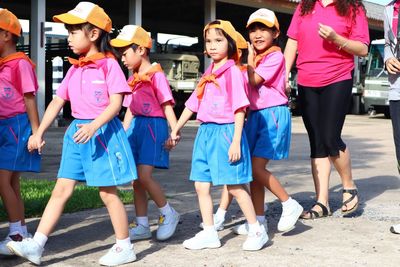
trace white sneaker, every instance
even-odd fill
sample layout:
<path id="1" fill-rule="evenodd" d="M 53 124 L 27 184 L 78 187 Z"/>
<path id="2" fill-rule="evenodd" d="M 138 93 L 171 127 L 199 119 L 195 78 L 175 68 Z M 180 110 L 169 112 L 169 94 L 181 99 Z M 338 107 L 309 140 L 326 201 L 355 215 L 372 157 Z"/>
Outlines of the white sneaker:
<path id="1" fill-rule="evenodd" d="M 213 218 L 214 224 L 214 228 L 218 231 L 222 231 L 224 229 L 224 225 L 225 219 L 223 218 L 218 218 L 214 213 Z M 204 229 L 203 224 L 204 223 L 200 223 L 199 227 L 202 229 Z"/>
<path id="2" fill-rule="evenodd" d="M 8 250 L 7 244 L 8 242 L 13 241 L 19 242 L 23 240 L 23 235 L 17 232 L 16 232 L 8 235 L 4 240 L 0 242 L 0 255 L 3 255 L 10 256 L 15 254 L 9 249 Z"/>
<path id="3" fill-rule="evenodd" d="M 390 231 L 395 234 L 400 234 L 400 224 L 396 224 L 396 225 L 391 226 Z"/>
<path id="4" fill-rule="evenodd" d="M 11 241 L 7 243 L 7 247 L 15 254 L 26 259 L 31 262 L 37 265 L 40 265 L 41 261 L 42 254 L 44 249 L 35 241 L 31 238 L 27 238 L 20 241 Z"/>
<path id="5" fill-rule="evenodd" d="M 133 250 L 133 245 L 130 245 L 130 247 L 126 248 L 121 247 L 116 244 L 114 244 L 110 250 L 103 256 L 99 259 L 99 263 L 100 265 L 111 266 L 115 266 L 132 262 L 136 260 L 136 256 Z"/>
<path id="6" fill-rule="evenodd" d="M 247 235 L 248 233 L 249 227 L 247 221 L 245 221 L 247 222 L 239 225 L 237 225 L 233 228 L 233 232 L 236 234 L 241 235 Z M 268 233 L 268 227 L 267 220 L 266 220 L 262 223 L 259 224 L 262 225 L 263 225 L 266 232 Z"/>
<path id="7" fill-rule="evenodd" d="M 132 226 L 129 230 L 130 239 L 133 240 L 140 240 L 147 239 L 151 238 L 152 234 L 151 235 L 150 227 L 146 227 L 140 224 L 135 224 L 135 223 L 130 226 Z"/>
<path id="8" fill-rule="evenodd" d="M 157 232 L 156 235 L 157 240 L 163 241 L 169 239 L 175 232 L 177 226 L 179 222 L 180 216 L 172 207 L 172 212 L 167 215 L 160 215 L 159 219 Z"/>
<path id="9" fill-rule="evenodd" d="M 283 232 L 293 229 L 296 223 L 303 211 L 303 208 L 296 200 L 292 199 L 292 203 L 288 206 L 284 207 L 282 207 L 282 213 L 277 227 L 278 231 Z"/>
<path id="10" fill-rule="evenodd" d="M 242 244 L 242 249 L 248 251 L 254 251 L 259 250 L 268 242 L 269 238 L 264 226 L 260 224 L 260 230 L 256 232 L 253 232 L 249 231 L 247 237 L 246 241 Z"/>
<path id="11" fill-rule="evenodd" d="M 203 230 L 198 233 L 192 238 L 188 239 L 183 242 L 183 246 L 188 249 L 194 250 L 198 250 L 208 248 L 218 248 L 221 246 L 220 239 L 219 239 L 217 231 L 207 231 L 207 232 Z"/>

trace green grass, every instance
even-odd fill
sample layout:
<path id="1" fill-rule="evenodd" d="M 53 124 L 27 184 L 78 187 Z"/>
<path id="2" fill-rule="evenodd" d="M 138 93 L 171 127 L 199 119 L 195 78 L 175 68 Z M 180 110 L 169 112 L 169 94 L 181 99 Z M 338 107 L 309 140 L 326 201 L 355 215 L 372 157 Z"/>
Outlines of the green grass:
<path id="1" fill-rule="evenodd" d="M 21 192 L 25 207 L 25 217 L 28 218 L 41 216 L 50 197 L 56 181 L 28 179 L 20 179 L 21 187 Z M 73 195 L 69 200 L 64 210 L 64 213 L 69 213 L 89 209 L 103 207 L 104 205 L 100 198 L 98 188 L 96 187 L 89 187 L 85 185 L 79 184 L 75 187 Z M 133 202 L 133 197 L 132 190 L 119 190 L 119 196 L 124 204 L 128 204 Z M 7 215 L 3 204 L 0 199 L 0 221 L 7 221 Z"/>

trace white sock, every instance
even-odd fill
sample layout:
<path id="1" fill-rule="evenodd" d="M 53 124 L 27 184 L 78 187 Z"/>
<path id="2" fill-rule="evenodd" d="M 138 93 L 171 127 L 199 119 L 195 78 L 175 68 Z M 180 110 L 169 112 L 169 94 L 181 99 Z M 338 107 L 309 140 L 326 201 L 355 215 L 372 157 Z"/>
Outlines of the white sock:
<path id="1" fill-rule="evenodd" d="M 17 233 L 23 234 L 22 232 L 21 225 L 21 221 L 16 221 L 18 222 L 9 222 L 9 228 L 10 234 L 12 234 L 16 232 L 19 232 Z"/>
<path id="2" fill-rule="evenodd" d="M 26 237 L 28 236 L 28 232 L 27 227 L 26 225 L 21 225 L 22 234 L 25 238 Z"/>
<path id="3" fill-rule="evenodd" d="M 216 217 L 219 218 L 223 219 L 224 221 L 225 217 L 227 211 L 221 208 L 218 208 L 215 214 Z"/>
<path id="4" fill-rule="evenodd" d="M 139 224 L 145 227 L 149 227 L 149 221 L 147 216 L 143 216 L 139 217 L 136 217 L 136 221 L 139 226 Z"/>
<path id="5" fill-rule="evenodd" d="M 256 217 L 257 221 L 261 224 L 263 224 L 266 220 L 264 215 L 260 216 L 257 215 Z"/>
<path id="6" fill-rule="evenodd" d="M 216 232 L 216 230 L 214 226 L 215 225 L 210 226 L 206 226 L 204 225 L 203 227 L 204 231 L 209 233 L 212 232 Z"/>
<path id="7" fill-rule="evenodd" d="M 125 238 L 127 239 L 116 239 L 116 243 L 119 247 L 126 248 L 130 248 L 131 246 L 131 241 L 129 237 Z"/>
<path id="8" fill-rule="evenodd" d="M 172 213 L 173 211 L 171 207 L 168 202 L 167 202 L 165 206 L 160 208 L 159 209 L 160 213 L 163 215 L 168 215 Z"/>
<path id="9" fill-rule="evenodd" d="M 252 224 L 248 224 L 249 228 L 249 232 L 250 232 L 254 233 L 259 232 L 261 227 L 259 222 L 257 221 L 256 223 Z"/>
<path id="10" fill-rule="evenodd" d="M 289 196 L 288 200 L 287 200 L 283 202 L 281 202 L 283 208 L 284 207 L 288 207 L 294 204 L 294 200 L 290 197 Z"/>
<path id="11" fill-rule="evenodd" d="M 45 235 L 39 232 L 35 232 L 33 239 L 41 248 L 44 248 L 45 245 L 48 239 L 49 238 Z"/>

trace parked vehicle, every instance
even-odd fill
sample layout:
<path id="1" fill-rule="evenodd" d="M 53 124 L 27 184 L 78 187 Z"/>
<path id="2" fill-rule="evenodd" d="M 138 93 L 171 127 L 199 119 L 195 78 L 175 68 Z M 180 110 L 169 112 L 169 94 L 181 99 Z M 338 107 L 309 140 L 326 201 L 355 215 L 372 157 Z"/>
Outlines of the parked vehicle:
<path id="1" fill-rule="evenodd" d="M 388 78 L 388 74 L 384 67 L 384 38 L 379 40 L 375 40 L 371 42 L 370 51 L 368 55 L 367 61 L 367 65 L 365 79 L 365 84 L 364 93 L 363 93 L 365 105 L 370 115 L 374 115 L 378 113 L 383 113 L 385 117 L 390 118 L 388 95 L 389 87 Z"/>

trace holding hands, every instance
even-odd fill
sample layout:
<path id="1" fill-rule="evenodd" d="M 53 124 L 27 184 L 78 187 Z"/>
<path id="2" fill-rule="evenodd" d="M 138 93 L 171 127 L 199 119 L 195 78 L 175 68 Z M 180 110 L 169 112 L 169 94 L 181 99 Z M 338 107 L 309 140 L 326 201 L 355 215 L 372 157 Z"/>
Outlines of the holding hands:
<path id="1" fill-rule="evenodd" d="M 28 142 L 28 150 L 31 154 L 34 150 L 38 150 L 38 152 L 40 155 L 42 151 L 42 147 L 45 145 L 45 141 L 43 140 L 41 135 L 38 135 L 37 133 L 30 136 Z"/>

